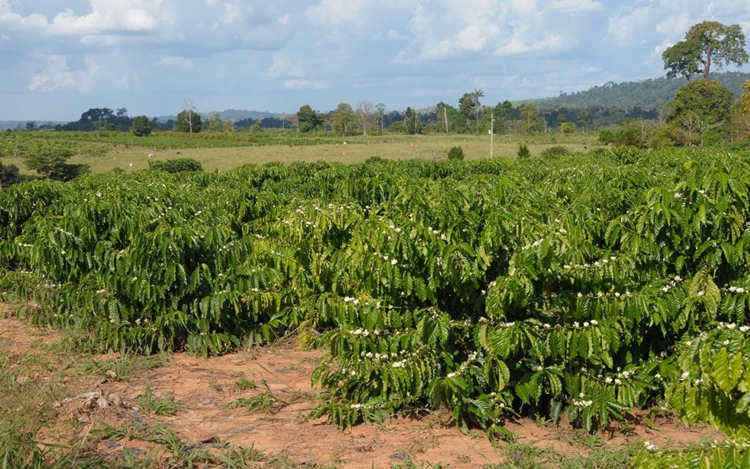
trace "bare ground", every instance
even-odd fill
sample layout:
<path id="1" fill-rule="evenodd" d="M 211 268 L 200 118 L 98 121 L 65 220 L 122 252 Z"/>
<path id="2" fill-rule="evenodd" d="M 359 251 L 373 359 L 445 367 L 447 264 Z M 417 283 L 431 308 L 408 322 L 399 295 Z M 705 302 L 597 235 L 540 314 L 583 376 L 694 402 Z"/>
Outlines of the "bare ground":
<path id="1" fill-rule="evenodd" d="M 16 318 L 8 305 L 0 304 L 0 352 L 45 357 L 46 365 L 25 375 L 23 369 L 14 371 L 20 379 L 63 386 L 66 397 L 53 404 L 59 409 L 59 420 L 47 436 L 57 441 L 85 440 L 88 434 L 105 425 L 126 427 L 135 423 L 146 423 L 150 426 L 165 424 L 181 438 L 209 447 L 224 444 L 252 447 L 269 455 L 283 455 L 286 460 L 309 467 L 329 465 L 348 468 L 381 468 L 408 462 L 438 464 L 453 468 L 477 468 L 503 460 L 500 448 L 494 448 L 482 432 L 463 433 L 453 426 L 447 414 L 434 413 L 416 418 L 396 418 L 383 425 L 365 424 L 343 431 L 326 423 L 325 419 L 310 420 L 308 416 L 317 403 L 315 396 L 321 390 L 311 387 L 311 373 L 324 357 L 320 351 L 301 350 L 291 343 L 249 349 L 218 357 L 205 358 L 181 353 L 168 355 L 155 366 L 142 366 L 127 376 L 117 376 L 117 364 L 123 362 L 118 355 L 76 357 L 62 356 L 61 333 L 36 329 Z M 720 437 L 707 427 L 685 427 L 667 416 L 657 421 L 659 429 L 652 429 L 636 421 L 624 431 L 602 436 L 609 446 L 647 440 L 658 446 L 695 443 L 704 438 Z M 559 428 L 520 418 L 505 425 L 522 443 L 550 447 L 563 454 L 586 454 L 589 449 L 579 443 L 587 437 L 565 425 Z M 100 441 L 96 449 L 104 457 L 116 457 L 125 448 L 148 451 L 148 443 L 119 435 Z M 178 402 L 176 415 L 158 416 L 138 404 L 148 385 L 155 398 L 171 397 Z M 264 394 L 269 395 L 268 410 L 252 414 L 246 407 L 237 407 L 238 400 Z"/>

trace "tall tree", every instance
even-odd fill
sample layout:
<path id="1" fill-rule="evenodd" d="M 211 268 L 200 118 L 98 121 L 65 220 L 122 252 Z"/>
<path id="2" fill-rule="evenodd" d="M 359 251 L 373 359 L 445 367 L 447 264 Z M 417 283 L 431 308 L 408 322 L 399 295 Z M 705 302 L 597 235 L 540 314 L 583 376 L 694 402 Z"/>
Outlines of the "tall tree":
<path id="1" fill-rule="evenodd" d="M 437 121 L 441 123 L 441 126 L 446 134 L 449 133 L 450 129 L 449 110 L 450 106 L 442 101 L 436 105 L 436 111 Z"/>
<path id="2" fill-rule="evenodd" d="M 132 122 L 131 133 L 136 136 L 140 137 L 150 135 L 153 129 L 153 123 L 146 115 L 133 118 Z"/>
<path id="3" fill-rule="evenodd" d="M 372 124 L 375 117 L 375 107 L 373 103 L 368 100 L 363 101 L 358 101 L 356 105 L 355 117 L 358 125 L 359 125 L 363 132 L 363 135 L 367 135 L 367 129 L 371 127 Z"/>
<path id="4" fill-rule="evenodd" d="M 578 112 L 577 119 L 578 124 L 582 127 L 584 133 L 585 133 L 588 125 L 590 124 L 591 120 L 591 115 L 589 111 L 585 109 Z"/>
<path id="5" fill-rule="evenodd" d="M 340 132 L 342 136 L 346 135 L 347 130 L 350 130 L 354 123 L 354 114 L 351 105 L 344 103 L 340 103 L 332 113 L 331 118 L 331 124 L 334 130 Z"/>
<path id="6" fill-rule="evenodd" d="M 740 140 L 745 140 L 750 139 L 750 80 L 746 80 L 743 87 L 743 93 L 737 102 L 733 106 L 731 126 L 732 135 Z"/>
<path id="7" fill-rule="evenodd" d="M 539 115 L 539 109 L 532 104 L 527 104 L 520 108 L 520 114 L 523 125 L 523 130 L 528 133 L 541 130 L 543 124 L 542 120 Z"/>
<path id="8" fill-rule="evenodd" d="M 404 122 L 405 130 L 407 134 L 418 134 L 422 132 L 422 129 L 420 117 L 416 112 L 416 111 L 409 107 L 407 107 L 404 116 Z"/>
<path id="9" fill-rule="evenodd" d="M 227 121 L 223 121 L 220 117 L 220 114 L 217 112 L 212 112 L 204 124 L 204 130 L 214 132 L 231 131 L 231 123 Z"/>
<path id="10" fill-rule="evenodd" d="M 701 80 L 689 83 L 676 93 L 667 118 L 668 123 L 675 125 L 685 133 L 686 137 L 683 142 L 688 145 L 696 143 L 695 135 L 699 132 L 702 141 L 707 131 L 720 132 L 731 116 L 731 109 L 734 99 L 732 92 L 715 81 Z"/>
<path id="11" fill-rule="evenodd" d="M 514 120 L 514 116 L 515 112 L 512 103 L 508 100 L 506 100 L 501 103 L 497 104 L 494 109 L 495 125 L 495 130 L 501 132 L 505 131 L 508 127 L 510 123 Z"/>
<path id="12" fill-rule="evenodd" d="M 471 93 L 466 93 L 459 99 L 459 114 L 465 122 L 467 130 L 465 131 L 470 131 L 470 122 L 472 118 L 474 111 L 474 99 Z"/>
<path id="13" fill-rule="evenodd" d="M 196 133 L 201 131 L 202 124 L 200 115 L 195 112 L 196 107 L 192 99 L 185 99 L 184 102 L 183 111 L 179 113 L 175 122 L 175 130 L 182 132 Z"/>
<path id="14" fill-rule="evenodd" d="M 174 127 L 175 131 L 180 132 L 197 133 L 202 130 L 202 120 L 200 115 L 191 109 L 185 109 L 179 113 L 174 123 Z"/>
<path id="15" fill-rule="evenodd" d="M 745 37 L 739 24 L 727 26 L 715 21 L 705 21 L 692 26 L 686 34 L 685 39 L 666 49 L 663 54 L 664 68 L 668 70 L 667 77 L 672 78 L 683 76 L 688 80 L 695 75 L 702 74 L 704 79 L 708 80 L 712 65 L 720 69 L 725 65 L 734 64 L 740 67 L 748 62 L 748 55 L 745 49 Z"/>
<path id="16" fill-rule="evenodd" d="M 379 125 L 381 134 L 384 130 L 384 120 L 385 112 L 387 108 L 385 104 L 383 103 L 378 103 L 376 106 L 377 111 L 378 115 Z"/>
<path id="17" fill-rule="evenodd" d="M 479 133 L 479 121 L 480 103 L 479 99 L 485 96 L 483 90 L 475 89 L 470 95 L 472 99 L 475 113 L 476 129 L 477 133 Z"/>
<path id="18" fill-rule="evenodd" d="M 316 111 L 315 111 L 308 105 L 306 104 L 300 107 L 297 113 L 298 127 L 300 132 L 307 132 L 318 129 L 322 126 L 322 120 Z"/>

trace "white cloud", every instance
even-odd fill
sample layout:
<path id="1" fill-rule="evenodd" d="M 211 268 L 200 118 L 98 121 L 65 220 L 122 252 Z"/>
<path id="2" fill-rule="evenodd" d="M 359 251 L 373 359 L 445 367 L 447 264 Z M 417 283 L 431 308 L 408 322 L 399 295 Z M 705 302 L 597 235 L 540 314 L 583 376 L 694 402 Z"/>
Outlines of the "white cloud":
<path id="1" fill-rule="evenodd" d="M 319 4 L 308 7 L 306 13 L 307 18 L 311 23 L 323 26 L 333 26 L 334 28 L 344 24 L 358 23 L 366 19 L 359 14 L 370 4 L 369 0 L 322 0 Z"/>
<path id="2" fill-rule="evenodd" d="M 323 88 L 323 85 L 317 82 L 310 80 L 291 79 L 284 82 L 284 88 L 292 90 L 303 89 L 319 89 Z"/>
<path id="3" fill-rule="evenodd" d="M 13 29 L 42 29 L 48 25 L 47 19 L 42 15 L 35 13 L 25 17 L 13 12 L 10 4 L 8 0 L 0 0 L 0 23 L 4 28 Z"/>
<path id="4" fill-rule="evenodd" d="M 536 14 L 538 11 L 538 4 L 537 0 L 511 0 L 511 4 L 512 10 L 520 15 L 525 15 Z"/>
<path id="5" fill-rule="evenodd" d="M 154 64 L 155 67 L 164 70 L 176 71 L 181 70 L 187 70 L 193 68 L 194 64 L 191 60 L 183 57 L 166 56 L 159 61 Z"/>
<path id="6" fill-rule="evenodd" d="M 286 14 L 285 14 L 281 17 L 277 18 L 277 22 L 281 25 L 285 25 L 289 24 L 290 20 L 290 17 L 288 13 Z"/>
<path id="7" fill-rule="evenodd" d="M 117 36 L 109 34 L 107 35 L 89 35 L 83 36 L 80 40 L 81 43 L 87 45 L 112 46 L 117 42 Z"/>
<path id="8" fill-rule="evenodd" d="M 387 32 L 387 37 L 389 40 L 396 41 L 407 39 L 406 37 L 400 34 L 397 30 L 391 29 Z"/>
<path id="9" fill-rule="evenodd" d="M 224 14 L 219 18 L 219 22 L 214 24 L 214 29 L 219 28 L 220 23 L 227 24 L 244 24 L 249 19 L 253 12 L 253 7 L 250 5 L 245 5 L 238 3 L 224 3 Z"/>
<path id="10" fill-rule="evenodd" d="M 11 4 L 8 0 L 1 0 L 0 5 L 0 24 L 13 29 L 24 29 L 39 30 L 46 33 L 65 35 L 82 35 L 97 34 L 114 31 L 126 31 L 130 32 L 152 30 L 158 26 L 158 22 L 154 15 L 162 0 L 90 0 L 91 13 L 80 16 L 70 9 L 59 13 L 50 21 L 43 15 L 34 13 L 24 17 L 12 11 Z"/>
<path id="11" fill-rule="evenodd" d="M 656 31 L 665 35 L 667 39 L 674 40 L 679 40 L 683 38 L 685 34 L 693 23 L 693 22 L 689 15 L 684 12 L 676 16 L 670 17 L 656 25 Z"/>
<path id="12" fill-rule="evenodd" d="M 129 81 L 127 77 L 123 76 L 115 82 L 115 85 L 118 89 L 123 90 L 129 90 L 130 86 Z"/>
<path id="13" fill-rule="evenodd" d="M 67 64 L 67 57 L 60 55 L 49 55 L 41 59 L 48 61 L 43 71 L 33 77 L 27 86 L 30 91 L 35 92 L 50 93 L 62 88 L 74 88 L 85 93 L 90 90 L 94 78 L 100 70 L 99 65 L 87 56 L 84 61 L 86 68 L 71 71 Z"/>
<path id="14" fill-rule="evenodd" d="M 613 39 L 620 46 L 626 46 L 636 42 L 639 38 L 643 37 L 643 30 L 648 27 L 656 13 L 651 5 L 633 10 L 623 15 L 609 18 L 608 36 Z"/>
<path id="15" fill-rule="evenodd" d="M 429 9 L 425 8 L 420 9 L 413 15 L 408 24 L 408 28 L 414 36 L 414 44 L 419 47 L 418 59 L 435 60 L 444 60 L 460 56 L 468 52 L 479 52 L 489 44 L 495 44 L 502 33 L 500 25 L 507 9 L 500 0 L 477 0 L 467 4 L 463 4 L 443 0 L 434 8 Z"/>
<path id="16" fill-rule="evenodd" d="M 581 70 L 585 73 L 594 73 L 602 71 L 602 68 L 593 66 L 587 66 L 589 67 L 585 67 Z"/>
<path id="17" fill-rule="evenodd" d="M 527 42 L 518 35 L 514 35 L 514 36 L 509 43 L 496 49 L 494 53 L 496 55 L 514 55 L 562 49 L 566 44 L 566 43 L 561 36 L 554 34 L 542 40 Z"/>
<path id="18" fill-rule="evenodd" d="M 10 36 L 3 34 L 1 35 L 0 36 L 0 44 L 12 41 L 12 39 Z"/>
<path id="19" fill-rule="evenodd" d="M 78 16 L 70 9 L 55 16 L 50 26 L 50 30 L 55 33 L 79 35 L 86 34 L 95 34 L 110 31 L 142 31 L 156 29 L 158 22 L 152 13 L 155 8 L 159 6 L 161 0 L 90 0 L 92 12 L 83 16 Z"/>
<path id="20" fill-rule="evenodd" d="M 304 67 L 299 63 L 293 62 L 289 57 L 282 53 L 278 52 L 273 54 L 273 62 L 271 66 L 268 70 L 268 77 L 300 77 L 305 75 Z"/>
<path id="21" fill-rule="evenodd" d="M 547 10 L 560 12 L 573 13 L 578 13 L 598 11 L 602 9 L 602 4 L 596 1 L 590 0 L 557 0 L 550 3 L 546 8 Z"/>
<path id="22" fill-rule="evenodd" d="M 594 0 L 556 0 L 549 2 L 540 2 L 536 0 L 475 0 L 471 2 L 459 2 L 455 0 L 433 0 L 428 7 L 418 8 L 411 16 L 407 27 L 414 37 L 410 50 L 417 49 L 416 58 L 424 60 L 447 60 L 455 58 L 465 58 L 484 52 L 499 55 L 512 55 L 567 50 L 577 45 L 587 30 L 584 15 L 603 10 L 603 4 Z M 402 51 L 397 57 L 397 62 L 403 63 L 413 59 L 412 54 Z"/>

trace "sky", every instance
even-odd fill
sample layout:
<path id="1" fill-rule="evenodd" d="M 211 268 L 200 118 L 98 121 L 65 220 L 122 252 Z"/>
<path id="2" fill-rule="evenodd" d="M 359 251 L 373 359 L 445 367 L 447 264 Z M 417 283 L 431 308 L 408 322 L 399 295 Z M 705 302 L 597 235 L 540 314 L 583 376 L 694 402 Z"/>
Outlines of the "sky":
<path id="1" fill-rule="evenodd" d="M 483 104 L 551 96 L 583 90 L 611 81 L 620 82 L 665 76 L 661 55 L 664 49 L 682 39 L 691 25 L 706 20 L 739 25 L 750 38 L 750 10 L 747 0 L 495 0 L 0 0 L 0 120 L 77 120 L 88 108 L 127 108 L 130 115 L 176 115 L 190 99 L 199 112 L 237 109 L 292 113 L 305 103 L 320 111 L 332 110 L 341 102 L 369 101 L 386 104 L 387 109 L 424 108 L 442 101 L 456 105 L 465 91 L 484 90 Z"/>

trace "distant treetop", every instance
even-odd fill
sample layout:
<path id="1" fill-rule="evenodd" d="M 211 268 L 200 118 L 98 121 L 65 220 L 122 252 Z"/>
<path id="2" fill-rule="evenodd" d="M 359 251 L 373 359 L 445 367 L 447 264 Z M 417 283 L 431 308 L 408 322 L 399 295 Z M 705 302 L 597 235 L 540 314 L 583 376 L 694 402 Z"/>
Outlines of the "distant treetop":
<path id="1" fill-rule="evenodd" d="M 719 70 L 725 65 L 734 64 L 740 67 L 748 62 L 748 55 L 745 49 L 745 37 L 739 24 L 727 26 L 715 21 L 705 21 L 692 26 L 686 34 L 685 39 L 666 49 L 662 56 L 668 79 L 682 76 L 689 80 L 694 76 L 702 74 L 704 79 L 708 81 L 712 65 Z"/>

